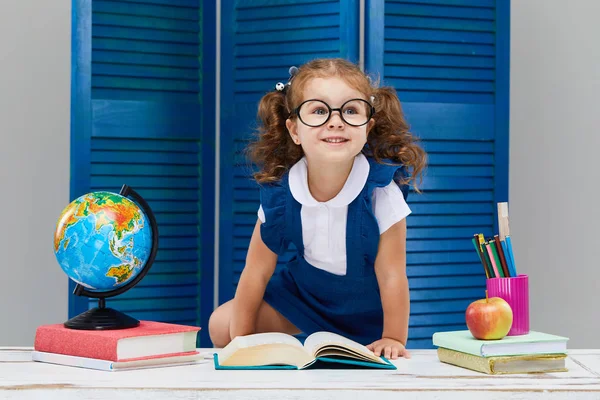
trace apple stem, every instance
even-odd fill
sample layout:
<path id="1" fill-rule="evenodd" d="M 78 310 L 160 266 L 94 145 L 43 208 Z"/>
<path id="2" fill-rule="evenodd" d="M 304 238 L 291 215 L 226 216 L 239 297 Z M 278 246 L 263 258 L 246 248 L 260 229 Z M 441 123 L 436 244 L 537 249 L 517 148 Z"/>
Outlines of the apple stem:
<path id="1" fill-rule="evenodd" d="M 487 290 L 485 291 L 486 297 L 486 303 L 488 303 L 488 291 Z"/>

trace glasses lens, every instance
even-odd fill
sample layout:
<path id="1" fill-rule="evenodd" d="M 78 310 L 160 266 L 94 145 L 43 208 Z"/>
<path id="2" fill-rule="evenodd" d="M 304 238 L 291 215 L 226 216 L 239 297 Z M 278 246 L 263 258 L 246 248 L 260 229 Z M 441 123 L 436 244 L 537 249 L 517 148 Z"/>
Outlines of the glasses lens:
<path id="1" fill-rule="evenodd" d="M 299 110 L 299 116 L 302 122 L 307 125 L 312 126 L 319 126 L 323 124 L 328 120 L 329 116 L 329 109 L 326 103 L 318 100 L 313 100 L 302 104 Z"/>
<path id="2" fill-rule="evenodd" d="M 351 125 L 358 126 L 366 124 L 370 116 L 370 107 L 369 103 L 361 99 L 354 99 L 344 104 L 342 108 L 342 117 L 346 123 Z"/>

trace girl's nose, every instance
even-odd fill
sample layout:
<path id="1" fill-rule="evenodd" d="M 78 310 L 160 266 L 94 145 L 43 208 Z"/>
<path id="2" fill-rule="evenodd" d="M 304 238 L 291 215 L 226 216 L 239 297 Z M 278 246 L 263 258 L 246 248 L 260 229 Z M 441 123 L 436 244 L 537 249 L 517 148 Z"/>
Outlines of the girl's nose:
<path id="1" fill-rule="evenodd" d="M 331 116 L 329 121 L 328 122 L 328 128 L 331 129 L 340 129 L 344 128 L 344 123 L 339 112 L 334 111 Z"/>

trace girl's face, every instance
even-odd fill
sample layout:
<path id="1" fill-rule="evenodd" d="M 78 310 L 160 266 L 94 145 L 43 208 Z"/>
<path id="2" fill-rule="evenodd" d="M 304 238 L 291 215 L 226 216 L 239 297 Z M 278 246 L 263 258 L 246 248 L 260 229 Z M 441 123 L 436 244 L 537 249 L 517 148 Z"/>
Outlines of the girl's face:
<path id="1" fill-rule="evenodd" d="M 362 101 L 349 101 L 355 99 L 367 100 L 364 94 L 349 86 L 344 80 L 337 77 L 329 77 L 327 78 L 313 78 L 306 83 L 303 93 L 301 106 L 299 111 L 300 115 L 286 121 L 286 126 L 294 142 L 302 147 L 307 159 L 313 159 L 333 163 L 351 160 L 362 150 L 366 142 L 368 133 L 374 124 L 374 120 L 370 118 L 369 109 L 369 104 Z M 308 126 L 311 125 L 318 125 L 330 116 L 327 122 L 320 126 Z M 342 108 L 341 111 L 329 111 L 327 104 L 332 109 Z M 352 126 L 361 124 L 365 121 L 369 121 L 361 126 Z M 307 100 L 319 100 L 307 102 Z"/>

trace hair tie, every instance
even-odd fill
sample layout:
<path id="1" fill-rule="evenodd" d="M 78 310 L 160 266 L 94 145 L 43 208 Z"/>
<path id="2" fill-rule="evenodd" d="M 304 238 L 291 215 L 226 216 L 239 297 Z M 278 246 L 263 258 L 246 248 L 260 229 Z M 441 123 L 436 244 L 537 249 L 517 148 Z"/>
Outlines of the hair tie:
<path id="1" fill-rule="evenodd" d="M 292 79 L 296 76 L 298 72 L 298 68 L 294 66 L 291 66 L 288 71 L 290 76 L 287 83 L 278 82 L 275 86 L 276 90 L 280 92 L 285 92 L 289 86 L 291 86 Z"/>

